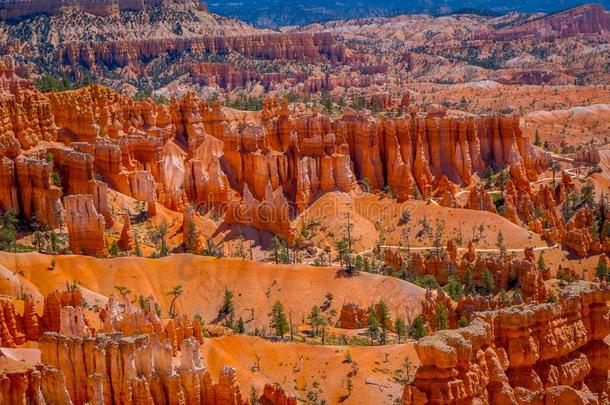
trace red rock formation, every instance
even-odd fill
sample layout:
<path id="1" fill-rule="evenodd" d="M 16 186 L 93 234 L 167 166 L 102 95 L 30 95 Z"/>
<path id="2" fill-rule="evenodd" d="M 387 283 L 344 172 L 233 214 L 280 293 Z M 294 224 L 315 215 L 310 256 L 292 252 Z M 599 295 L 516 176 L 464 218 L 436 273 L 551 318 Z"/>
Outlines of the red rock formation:
<path id="1" fill-rule="evenodd" d="M 563 38 L 585 34 L 607 34 L 610 30 L 610 13 L 604 9 L 603 5 L 593 4 L 589 4 L 574 8 L 513 27 L 491 32 L 485 32 L 475 35 L 479 39 L 491 39 L 505 41 L 510 41 L 521 40 L 525 38 L 534 38 L 537 40 L 546 39 Z"/>
<path id="2" fill-rule="evenodd" d="M 66 392 L 73 404 L 82 404 L 92 401 L 96 398 L 104 398 L 115 404 L 137 403 L 158 404 L 167 403 L 200 405 L 201 404 L 222 404 L 243 405 L 247 403 L 242 397 L 233 368 L 226 366 L 221 370 L 217 383 L 213 383 L 210 373 L 202 365 L 199 353 L 199 343 L 193 338 L 183 340 L 181 345 L 183 349 L 179 367 L 173 364 L 172 351 L 168 341 L 159 340 L 156 336 L 142 335 L 131 337 L 119 337 L 115 335 L 100 335 L 95 338 L 66 337 L 48 332 L 40 341 L 42 372 L 64 377 L 42 379 L 42 394 L 46 401 L 57 400 L 57 394 Z"/>
<path id="3" fill-rule="evenodd" d="M 17 324 L 17 318 L 14 307 L 13 305 L 6 301 L 0 301 L 0 342 L 3 347 L 15 347 L 24 343 L 27 337 L 24 332 L 22 326 Z"/>
<path id="4" fill-rule="evenodd" d="M 129 213 L 126 211 L 123 215 L 123 226 L 120 237 L 118 243 L 119 248 L 123 251 L 131 251 L 134 246 L 133 237 L 131 233 L 130 224 Z"/>
<path id="5" fill-rule="evenodd" d="M 37 145 L 40 140 L 51 141 L 56 140 L 56 129 L 54 124 L 51 105 L 47 97 L 34 90 L 31 83 L 16 76 L 12 59 L 4 57 L 0 63 L 1 74 L 0 82 L 0 155 L 15 158 L 21 149 L 27 150 Z"/>
<path id="6" fill-rule="evenodd" d="M 123 299 L 118 299 L 112 294 L 107 304 L 100 312 L 100 319 L 103 325 L 102 331 L 105 333 L 120 332 L 125 336 L 134 336 L 141 333 L 146 334 L 156 334 L 159 338 L 163 339 L 167 338 L 171 344 L 174 355 L 181 349 L 180 345 L 183 339 L 194 337 L 197 341 L 202 342 L 203 338 L 201 328 L 197 320 L 190 321 L 185 315 L 175 320 L 171 319 L 164 325 L 155 311 L 156 303 L 154 297 L 150 296 L 145 300 L 147 308 L 143 309 L 133 306 L 129 300 Z"/>
<path id="7" fill-rule="evenodd" d="M 497 209 L 491 198 L 484 187 L 474 187 L 470 192 L 468 197 L 468 201 L 467 208 L 475 210 L 481 210 L 488 211 L 493 213 L 497 213 Z"/>
<path id="8" fill-rule="evenodd" d="M 66 10 L 76 10 L 102 17 L 108 17 L 117 15 L 121 11 L 142 11 L 163 5 L 170 6 L 174 9 L 180 9 L 207 10 L 207 3 L 203 2 L 194 2 L 191 0 L 147 0 L 140 1 L 122 0 L 114 0 L 103 2 L 92 0 L 80 0 L 76 1 L 54 0 L 41 2 L 35 1 L 28 1 L 25 5 L 23 1 L 9 0 L 4 2 L 2 11 L 0 17 L 11 20 L 40 14 L 57 15 Z"/>
<path id="9" fill-rule="evenodd" d="M 16 175 L 16 170 L 14 161 L 3 156 L 0 160 L 0 210 L 5 212 L 12 210 L 19 213 L 19 203 L 17 186 Z"/>
<path id="10" fill-rule="evenodd" d="M 66 224 L 68 229 L 69 241 L 69 245 L 72 252 L 79 254 L 85 254 L 104 257 L 108 255 L 105 243 L 104 235 L 105 223 L 104 217 L 97 212 L 94 205 L 92 196 L 79 194 L 68 196 L 64 199 L 66 214 Z"/>
<path id="11" fill-rule="evenodd" d="M 609 346 L 603 340 L 610 332 L 608 301 L 610 297 L 608 286 L 582 282 L 572 284 L 561 292 L 558 303 L 521 306 L 481 313 L 465 328 L 449 331 L 442 331 L 421 340 L 415 346 L 421 365 L 417 370 L 413 384 L 405 387 L 402 400 L 403 404 L 444 404 L 468 402 L 501 403 L 552 403 L 563 399 L 567 403 L 595 403 L 608 397 L 608 370 L 601 358 L 608 355 Z"/>
<path id="12" fill-rule="evenodd" d="M 289 77 L 285 74 L 279 73 L 262 73 L 255 70 L 254 66 L 232 66 L 231 64 L 219 63 L 197 63 L 188 66 L 190 75 L 196 83 L 205 86 L 218 87 L 229 91 L 240 88 L 246 88 L 257 83 L 261 83 L 266 91 L 274 88 L 277 84 L 288 81 Z M 291 85 L 299 82 L 303 82 L 303 78 L 296 77 L 296 80 L 290 80 Z"/>
<path id="13" fill-rule="evenodd" d="M 475 286 L 482 286 L 486 271 L 490 272 L 494 279 L 494 294 L 511 288 L 511 283 L 518 282 L 524 298 L 540 301 L 546 300 L 548 293 L 543 280 L 543 275 L 536 265 L 536 260 L 531 249 L 525 249 L 525 259 L 514 258 L 507 255 L 503 257 L 496 255 L 483 255 L 477 256 L 473 244 L 469 242 L 468 251 L 461 259 L 458 260 L 454 242 L 450 240 L 443 255 L 432 254 L 427 257 L 418 252 L 410 253 L 409 269 L 417 276 L 433 275 L 440 284 L 448 283 L 448 268 L 463 284 L 468 276 Z"/>
<path id="14" fill-rule="evenodd" d="M 458 322 L 458 317 L 452 299 L 443 290 L 439 290 L 436 293 L 428 289 L 426 292 L 425 298 L 422 302 L 422 315 L 431 330 L 438 330 L 439 326 L 437 321 L 440 307 L 443 306 L 448 316 L 448 326 L 451 330 L 457 328 Z"/>
<path id="15" fill-rule="evenodd" d="M 342 306 L 338 324 L 341 328 L 346 329 L 360 329 L 368 326 L 368 321 L 369 309 L 365 307 L 363 308 L 356 304 L 352 303 L 347 303 Z"/>
<path id="16" fill-rule="evenodd" d="M 89 154 L 67 149 L 59 148 L 51 148 L 46 151 L 52 156 L 53 168 L 58 174 L 61 181 L 62 190 L 65 195 L 78 194 L 86 194 L 90 192 L 90 187 L 89 182 L 94 179 L 93 168 L 93 157 Z"/>
<path id="17" fill-rule="evenodd" d="M 254 198 L 247 185 L 244 186 L 244 191 L 242 201 L 229 200 L 225 220 L 228 224 L 237 223 L 250 225 L 262 230 L 267 230 L 281 236 L 288 244 L 292 244 L 295 236 L 290 221 L 290 214 L 288 201 L 284 195 L 281 187 L 274 191 L 270 183 L 267 183 L 264 200 L 260 201 Z"/>
<path id="18" fill-rule="evenodd" d="M 28 220 L 32 220 L 34 217 L 44 224 L 54 227 L 59 224 L 59 217 L 62 207 L 60 199 L 61 194 L 61 190 L 51 183 L 51 165 L 46 161 L 33 158 L 20 157 L 15 160 L 16 165 L 17 183 L 19 191 L 19 197 L 22 209 L 22 213 Z"/>
<path id="19" fill-rule="evenodd" d="M 81 305 L 82 297 L 78 289 L 73 292 L 64 292 L 54 291 L 45 297 L 43 316 L 39 316 L 36 312 L 32 298 L 28 296 L 25 300 L 23 314 L 16 313 L 13 303 L 6 301 L 0 301 L 0 344 L 4 347 L 15 347 L 29 341 L 37 341 L 43 332 L 48 331 L 58 332 L 62 330 L 68 335 L 84 335 L 89 329 L 83 317 Z"/>
<path id="20" fill-rule="evenodd" d="M 90 69 L 95 69 L 100 65 L 124 67 L 124 66 L 139 67 L 143 54 L 149 59 L 178 52 L 182 53 L 199 52 L 215 54 L 239 53 L 246 57 L 253 57 L 277 60 L 315 61 L 328 60 L 335 62 L 345 61 L 346 57 L 344 47 L 336 42 L 330 33 L 297 33 L 295 34 L 272 34 L 248 36 L 173 38 L 92 43 L 88 42 L 66 44 L 58 53 L 59 60 L 66 65 L 83 65 Z"/>
<path id="21" fill-rule="evenodd" d="M 230 194 L 230 187 L 228 178 L 222 169 L 220 159 L 222 155 L 223 143 L 212 136 L 204 135 L 204 140 L 191 152 L 192 158 L 186 162 L 185 167 L 184 187 L 186 195 L 191 202 L 213 204 L 226 202 Z"/>
<path id="22" fill-rule="evenodd" d="M 572 250 L 581 257 L 596 254 L 608 252 L 607 245 L 605 238 L 601 239 L 593 233 L 593 226 L 594 222 L 593 213 L 586 208 L 581 208 L 567 225 L 566 233 L 563 235 L 562 244 Z"/>
<path id="23" fill-rule="evenodd" d="M 88 185 L 89 187 L 89 194 L 91 194 L 93 198 L 94 205 L 97 211 L 104 217 L 105 221 L 105 225 L 107 229 L 111 227 L 114 223 L 114 218 L 113 218 L 108 200 L 108 188 L 107 184 L 101 181 L 95 180 L 90 180 Z"/>
<path id="24" fill-rule="evenodd" d="M 147 203 L 149 216 L 156 215 L 156 203 L 179 211 L 189 204 L 228 205 L 228 223 L 244 223 L 291 238 L 290 222 L 298 212 L 302 212 L 322 194 L 334 190 L 350 191 L 357 179 L 373 191 L 389 188 L 401 201 L 415 194 L 441 196 L 444 205 L 453 205 L 457 187 L 471 184 L 473 174 L 492 164 L 496 169 L 509 165 L 516 191 L 514 198 L 507 202 L 505 211 L 511 221 L 531 222 L 532 206 L 524 196 L 534 199 L 529 183 L 543 166 L 543 158 L 522 134 L 517 116 L 466 118 L 448 116 L 444 109 L 435 106 L 424 116 L 413 110 L 408 117 L 377 120 L 368 113 L 346 110 L 341 118 L 325 116 L 319 112 L 291 114 L 285 102 L 279 103 L 274 99 L 265 100 L 260 119 L 245 119 L 243 115 L 221 108 L 219 103 L 205 104 L 190 94 L 167 105 L 155 105 L 152 100 L 134 101 L 98 85 L 77 90 L 38 96 L 47 102 L 43 121 L 51 119 L 67 147 L 49 148 L 66 194 L 92 194 L 96 211 L 104 217 L 106 228 L 111 227 L 113 220 L 104 183 L 112 189 Z M 59 189 L 50 183 L 51 167 L 47 162 L 19 156 L 14 166 L 11 159 L 20 152 L 20 146 L 7 147 L 0 169 L 0 181 L 7 191 L 0 194 L 0 207 L 22 207 L 26 218 L 36 215 L 42 222 L 55 225 L 60 211 Z M 473 190 L 469 198 L 469 208 L 496 210 L 489 196 L 481 189 Z M 325 48 L 326 35 L 297 36 L 296 43 L 311 41 Z M 8 140 L 14 132 L 13 124 L 4 130 Z M 273 36 L 253 40 L 261 46 Z M 559 228 L 558 216 L 549 222 Z"/>
<path id="25" fill-rule="evenodd" d="M 147 206 L 147 210 L 149 217 L 156 215 L 156 200 L 157 202 L 156 185 L 154 179 L 150 172 L 146 171 L 135 171 L 128 174 L 130 190 L 130 195 L 137 200 L 146 202 Z"/>
<path id="26" fill-rule="evenodd" d="M 264 405 L 297 405 L 297 397 L 287 395 L 283 388 L 275 386 L 271 384 L 266 384 L 263 390 L 263 394 L 259 399 L 259 404 Z"/>

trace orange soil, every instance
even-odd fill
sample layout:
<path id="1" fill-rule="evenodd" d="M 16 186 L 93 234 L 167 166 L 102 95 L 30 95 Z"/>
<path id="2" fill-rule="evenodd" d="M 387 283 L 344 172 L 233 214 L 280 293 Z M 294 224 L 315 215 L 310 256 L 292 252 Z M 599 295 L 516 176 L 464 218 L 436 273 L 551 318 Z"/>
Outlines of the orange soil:
<path id="1" fill-rule="evenodd" d="M 274 343 L 260 338 L 241 335 L 205 340 L 201 353 L 205 363 L 214 376 L 226 363 L 238 369 L 237 377 L 244 395 L 249 396 L 251 385 L 260 392 L 265 382 L 278 383 L 289 392 L 296 393 L 301 400 L 306 401 L 308 392 L 317 392 L 319 398 L 325 398 L 331 403 L 339 403 L 342 396 L 347 395 L 346 378 L 355 363 L 358 373 L 351 380 L 355 389 L 351 396 L 344 400 L 343 404 L 373 404 L 392 403 L 401 396 L 402 390 L 400 383 L 394 380 L 397 375 L 395 371 L 402 368 L 405 358 L 409 358 L 415 367 L 419 363 L 412 342 L 400 345 L 374 346 L 325 346 L 294 343 Z M 346 351 L 350 354 L 354 363 L 345 363 Z M 257 363 L 257 355 L 260 359 L 260 371 L 252 370 Z"/>
<path id="2" fill-rule="evenodd" d="M 124 286 L 132 291 L 132 296 L 154 294 L 166 315 L 171 299 L 166 293 L 176 285 L 184 286 L 184 293 L 177 301 L 178 312 L 191 315 L 200 314 L 207 323 L 214 320 L 222 303 L 222 293 L 226 286 L 233 291 L 237 317 L 244 317 L 247 331 L 268 327 L 268 312 L 275 301 L 280 300 L 296 322 L 306 317 L 313 305 L 323 305 L 327 291 L 335 295 L 330 310 L 335 309 L 339 315 L 343 302 L 357 303 L 362 306 L 370 306 L 382 298 L 386 301 L 394 316 L 401 316 L 410 322 L 419 312 L 425 290 L 399 279 L 364 273 L 356 277 L 348 278 L 339 274 L 336 268 L 325 268 L 297 265 L 274 265 L 239 259 L 216 259 L 187 254 L 175 255 L 162 259 L 152 259 L 129 257 L 102 259 L 72 255 L 60 256 L 44 255 L 36 253 L 20 254 L 0 253 L 0 269 L 6 274 L 17 269 L 23 276 L 4 278 L 0 281 L 0 290 L 11 295 L 21 290 L 21 285 L 39 301 L 42 294 L 46 294 L 55 289 L 64 289 L 67 283 L 75 281 L 84 290 L 84 294 L 90 305 L 103 304 L 106 297 L 116 292 L 115 286 Z M 49 270 L 52 259 L 56 261 L 55 270 Z"/>
<path id="3" fill-rule="evenodd" d="M 548 111 L 537 111 L 526 114 L 522 120 L 524 133 L 534 140 L 537 130 L 542 141 L 547 140 L 558 145 L 563 141 L 569 145 L 577 146 L 590 141 L 595 141 L 604 142 L 608 135 L 610 128 L 610 104 L 595 104 L 584 107 L 574 107 L 569 109 L 565 109 Z"/>
<path id="4" fill-rule="evenodd" d="M 521 249 L 532 246 L 537 247 L 547 246 L 540 236 L 516 225 L 498 215 L 489 212 L 443 207 L 423 201 L 411 200 L 400 204 L 391 199 L 380 199 L 378 195 L 357 193 L 346 194 L 335 192 L 325 194 L 303 213 L 295 224 L 300 224 L 303 220 L 318 219 L 322 224 L 313 239 L 316 244 L 322 245 L 326 243 L 332 245 L 331 240 L 345 237 L 348 211 L 353 225 L 352 234 L 354 241 L 354 250 L 361 251 L 372 248 L 382 235 L 384 245 L 399 245 L 406 246 L 406 238 L 401 239 L 404 230 L 409 229 L 409 242 L 411 247 L 433 247 L 433 238 L 425 236 L 418 239 L 417 235 L 422 228 L 421 222 L 425 217 L 434 231 L 437 219 L 440 225 L 444 225 L 442 240 L 443 246 L 451 238 L 457 238 L 461 231 L 464 248 L 473 235 L 478 238 L 480 225 L 484 226 L 483 237 L 475 244 L 478 249 L 497 249 L 497 234 L 502 231 L 507 249 Z M 399 225 L 400 218 L 404 210 L 410 211 L 411 219 L 407 224 Z"/>

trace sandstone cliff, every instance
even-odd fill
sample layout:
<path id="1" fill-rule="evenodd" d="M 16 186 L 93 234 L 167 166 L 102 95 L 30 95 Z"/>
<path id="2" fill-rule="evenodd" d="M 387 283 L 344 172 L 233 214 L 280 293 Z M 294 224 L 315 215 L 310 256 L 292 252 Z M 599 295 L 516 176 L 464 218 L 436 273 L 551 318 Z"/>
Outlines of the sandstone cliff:
<path id="1" fill-rule="evenodd" d="M 479 313 L 469 326 L 455 330 L 438 332 L 432 336 L 424 338 L 415 345 L 421 364 L 416 373 L 414 383 L 404 388 L 403 404 L 443 404 L 471 402 L 495 403 L 600 403 L 608 399 L 608 368 L 607 361 L 609 346 L 604 340 L 610 331 L 608 320 L 610 291 L 607 286 L 581 282 L 562 290 L 557 303 L 520 306 Z"/>

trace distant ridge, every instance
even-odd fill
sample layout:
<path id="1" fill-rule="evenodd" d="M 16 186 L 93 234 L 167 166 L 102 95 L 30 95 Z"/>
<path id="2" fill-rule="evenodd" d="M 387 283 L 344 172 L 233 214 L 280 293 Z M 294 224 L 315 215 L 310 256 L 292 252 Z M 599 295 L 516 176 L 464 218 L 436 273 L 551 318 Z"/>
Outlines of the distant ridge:
<path id="1" fill-rule="evenodd" d="M 118 14 L 123 11 L 142 11 L 159 6 L 168 6 L 184 10 L 191 8 L 201 11 L 207 11 L 207 3 L 196 0 L 0 0 L 0 18 L 10 20 L 39 15 L 56 15 L 64 11 L 71 10 L 77 10 L 98 16 L 105 17 Z"/>
<path id="2" fill-rule="evenodd" d="M 610 34 L 610 13 L 602 6 L 598 4 L 587 4 L 533 20 L 517 26 L 479 35 L 479 39 L 493 39 L 507 41 L 521 39 L 525 37 L 548 38 L 553 37 L 564 38 L 574 36 L 581 34 Z"/>
<path id="3" fill-rule="evenodd" d="M 353 19 L 375 17 L 388 17 L 400 14 L 430 14 L 435 16 L 448 15 L 458 13 L 472 13 L 485 16 L 495 16 L 491 13 L 503 14 L 511 12 L 531 13 L 535 12 L 554 13 L 586 4 L 588 1 L 576 0 L 507 0 L 501 2 L 497 0 L 439 0 L 432 2 L 424 0 L 415 0 L 407 2 L 403 0 L 359 0 L 336 2 L 332 2 L 324 0 L 264 0 L 232 1 L 210 0 L 209 7 L 212 12 L 242 20 L 260 27 L 273 28 L 292 25 L 306 25 L 317 22 L 325 22 L 341 19 Z M 597 3 L 610 9 L 610 0 L 602 0 Z"/>

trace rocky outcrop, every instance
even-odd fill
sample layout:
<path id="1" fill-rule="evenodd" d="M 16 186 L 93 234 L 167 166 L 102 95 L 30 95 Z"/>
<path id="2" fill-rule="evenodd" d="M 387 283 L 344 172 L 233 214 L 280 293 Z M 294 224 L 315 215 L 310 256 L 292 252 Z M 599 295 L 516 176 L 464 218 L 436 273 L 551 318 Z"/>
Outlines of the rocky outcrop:
<path id="1" fill-rule="evenodd" d="M 526 38 L 545 39 L 564 38 L 586 34 L 607 34 L 610 30 L 610 13 L 604 9 L 603 5 L 595 4 L 589 4 L 574 8 L 513 27 L 487 33 L 480 33 L 475 36 L 479 39 L 491 39 L 505 41 L 509 41 L 522 40 Z"/>
<path id="2" fill-rule="evenodd" d="M 132 307 L 130 300 L 118 301 L 113 295 L 100 313 L 106 334 L 90 329 L 84 316 L 83 297 L 78 289 L 68 291 L 54 291 L 45 298 L 43 317 L 36 316 L 31 299 L 27 299 L 23 316 L 16 314 L 13 305 L 5 301 L 0 301 L 0 343 L 4 347 L 14 347 L 28 340 L 39 340 L 40 363 L 34 366 L 5 359 L 2 363 L 9 366 L 0 370 L 0 403 L 7 404 L 40 403 L 76 404 L 97 403 L 128 404 L 133 403 L 162 404 L 220 404 L 243 405 L 248 403 L 242 396 L 236 377 L 236 370 L 227 366 L 222 368 L 215 383 L 202 363 L 199 349 L 203 340 L 198 322 L 192 324 L 184 317 L 179 320 L 169 320 L 164 328 L 154 310 L 154 298 L 145 300 L 151 311 Z M 296 405 L 296 397 L 288 394 L 280 387 L 270 386 L 263 391 L 260 402 L 271 405 Z"/>
<path id="3" fill-rule="evenodd" d="M 230 224 L 239 223 L 253 226 L 258 229 L 269 231 L 281 236 L 289 244 L 293 243 L 295 235 L 291 225 L 290 207 L 281 187 L 274 191 L 270 183 L 267 184 L 264 200 L 260 201 L 254 198 L 247 185 L 245 185 L 242 200 L 232 200 L 228 203 L 225 221 Z"/>
<path id="4" fill-rule="evenodd" d="M 280 60 L 313 61 L 329 60 L 335 62 L 342 62 L 346 60 L 346 55 L 344 47 L 336 42 L 330 33 L 297 33 L 293 34 L 272 34 L 245 36 L 207 37 L 148 39 L 126 41 L 88 42 L 66 44 L 58 52 L 59 61 L 65 65 L 81 65 L 93 70 L 103 67 L 127 67 L 138 68 L 144 55 L 149 60 L 170 54 L 185 53 L 198 53 L 221 54 L 238 53 L 246 57 Z"/>
<path id="5" fill-rule="evenodd" d="M 488 272 L 492 276 L 494 281 L 493 291 L 487 292 L 496 294 L 503 290 L 508 291 L 516 284 L 520 288 L 524 298 L 540 301 L 544 301 L 548 294 L 543 275 L 536 265 L 536 258 L 532 249 L 524 249 L 524 258 L 520 259 L 507 255 L 477 255 L 473 244 L 469 243 L 468 251 L 459 259 L 455 243 L 450 239 L 444 252 L 434 252 L 426 257 L 419 252 L 410 253 L 409 270 L 416 276 L 432 275 L 442 285 L 446 284 L 451 273 L 463 283 L 468 279 L 474 288 L 482 288 Z M 396 268 L 403 262 L 402 258 L 397 258 L 393 255 L 386 255 L 388 264 Z"/>
<path id="6" fill-rule="evenodd" d="M 22 211 L 19 212 L 27 219 L 32 220 L 35 218 L 39 221 L 52 227 L 56 227 L 59 223 L 59 216 L 62 209 L 62 205 L 60 199 L 62 193 L 61 189 L 52 183 L 51 178 L 52 167 L 50 163 L 41 159 L 25 157 L 18 157 L 15 162 L 18 188 Z"/>
<path id="7" fill-rule="evenodd" d="M 58 173 L 61 184 L 62 190 L 65 195 L 78 194 L 87 194 L 91 191 L 89 183 L 94 179 L 93 166 L 93 157 L 89 154 L 68 149 L 58 148 L 49 148 L 47 153 L 53 164 L 53 169 Z"/>
<path id="8" fill-rule="evenodd" d="M 147 298 L 141 297 L 146 307 L 142 308 L 134 306 L 128 299 L 122 298 L 118 298 L 113 295 L 109 299 L 106 306 L 101 309 L 99 317 L 102 322 L 102 332 L 107 333 L 112 333 L 119 332 L 125 336 L 134 336 L 141 333 L 148 334 L 154 334 L 163 339 L 167 338 L 175 355 L 181 348 L 181 342 L 185 339 L 194 337 L 199 343 L 203 342 L 203 332 L 200 323 L 196 320 L 190 320 L 185 315 L 177 318 L 168 320 L 164 325 L 157 312 L 158 305 L 152 296 Z"/>
<path id="9" fill-rule="evenodd" d="M 104 257 L 108 255 L 104 237 L 105 221 L 103 216 L 97 212 L 91 195 L 85 195 L 80 194 L 68 196 L 64 199 L 66 215 L 66 223 L 68 230 L 70 250 L 77 254 L 84 254 Z"/>
<path id="10" fill-rule="evenodd" d="M 469 193 L 468 198 L 468 202 L 466 207 L 469 209 L 487 211 L 494 213 L 497 213 L 497 209 L 491 197 L 487 191 L 484 187 L 474 187 Z"/>
<path id="11" fill-rule="evenodd" d="M 594 216 L 592 212 L 586 208 L 581 208 L 567 224 L 567 228 L 562 240 L 562 244 L 575 252 L 578 256 L 583 257 L 596 254 L 608 252 L 608 246 L 605 235 L 594 235 Z M 604 229 L 604 224 L 599 224 L 600 229 Z"/>
<path id="12" fill-rule="evenodd" d="M 260 405 L 297 405 L 297 398 L 293 396 L 286 394 L 283 388 L 268 383 L 264 387 L 262 396 L 258 400 Z"/>
<path id="13" fill-rule="evenodd" d="M 44 298 L 43 316 L 39 316 L 36 311 L 34 301 L 30 296 L 26 296 L 23 305 L 23 314 L 18 313 L 15 309 L 15 303 L 4 300 L 0 301 L 0 343 L 2 347 L 16 347 L 23 344 L 27 341 L 37 341 L 43 332 L 50 331 L 58 332 L 62 330 L 64 334 L 81 336 L 91 331 L 85 321 L 82 306 L 82 296 L 79 290 L 61 292 L 53 291 Z"/>
<path id="14" fill-rule="evenodd" d="M 194 82 L 204 86 L 217 87 L 224 89 L 228 91 L 241 88 L 248 88 L 260 82 L 266 91 L 273 89 L 279 84 L 283 82 L 288 81 L 289 77 L 285 74 L 279 73 L 265 73 L 257 71 L 254 66 L 248 67 L 235 67 L 230 64 L 224 63 L 198 63 L 188 66 L 189 73 Z M 291 83 L 302 82 L 303 78 L 298 77 L 289 79 Z"/>
<path id="15" fill-rule="evenodd" d="M 605 401 L 608 395 L 608 370 L 601 358 L 608 355 L 610 348 L 604 339 L 610 332 L 608 299 L 610 291 L 606 285 L 579 282 L 571 285 L 561 292 L 557 303 L 517 306 L 478 314 L 469 326 L 460 329 L 441 331 L 419 341 L 415 346 L 421 364 L 416 373 L 413 384 L 405 386 L 402 400 L 403 404 L 444 404 L 468 402 L 511 403 L 556 403 L 561 400 L 571 403 L 594 403 Z"/>
<path id="16" fill-rule="evenodd" d="M 133 249 L 134 245 L 133 237 L 131 232 L 130 223 L 129 213 L 125 212 L 123 215 L 123 226 L 118 243 L 119 248 L 123 251 L 130 251 Z"/>
<path id="17" fill-rule="evenodd" d="M 141 11 L 155 7 L 162 6 L 168 6 L 173 8 L 184 9 L 207 10 L 207 6 L 205 2 L 195 2 L 191 0 L 145 0 L 141 1 L 125 0 L 114 0 L 102 2 L 91 0 L 80 0 L 76 1 L 58 0 L 45 1 L 29 0 L 24 1 L 20 0 L 9 0 L 3 2 L 0 9 L 0 18 L 10 20 L 43 14 L 56 15 L 69 10 L 75 11 L 76 10 L 102 17 L 108 17 L 117 15 L 120 11 Z"/>
<path id="18" fill-rule="evenodd" d="M 342 306 L 338 323 L 339 326 L 344 329 L 360 329 L 368 326 L 368 317 L 370 312 L 367 307 L 361 307 L 357 304 L 351 303 L 346 303 L 342 305 Z"/>
<path id="19" fill-rule="evenodd" d="M 226 365 L 221 371 L 217 383 L 213 382 L 209 371 L 202 365 L 199 353 L 199 343 L 192 338 L 183 340 L 180 364 L 176 365 L 173 360 L 171 346 L 167 340 L 160 340 L 157 336 L 142 335 L 130 337 L 123 337 L 115 334 L 92 337 L 65 337 L 58 334 L 48 333 L 40 339 L 41 360 L 43 373 L 62 374 L 64 383 L 54 387 L 43 377 L 42 386 L 43 395 L 47 401 L 58 400 L 52 397 L 53 393 L 66 391 L 73 404 L 89 403 L 97 398 L 105 398 L 111 403 L 119 404 L 134 403 L 162 404 L 167 402 L 179 404 L 197 404 L 211 403 L 240 405 L 248 403 L 243 399 L 235 377 L 236 370 Z"/>
<path id="20" fill-rule="evenodd" d="M 209 135 L 200 134 L 202 139 L 197 140 L 198 146 L 191 145 L 191 153 L 192 158 L 186 161 L 184 168 L 185 172 L 184 177 L 184 190 L 188 199 L 194 203 L 204 203 L 212 205 L 225 202 L 229 199 L 231 191 L 229 180 L 222 168 L 220 159 L 223 154 L 223 144 L 220 140 Z"/>
<path id="21" fill-rule="evenodd" d="M 130 191 L 130 195 L 137 200 L 146 202 L 148 215 L 152 217 L 156 212 L 156 203 L 157 199 L 156 188 L 156 184 L 151 173 L 147 171 L 136 171 L 128 173 Z"/>
<path id="22" fill-rule="evenodd" d="M 114 219 L 112 213 L 108 200 L 108 185 L 102 181 L 96 180 L 90 180 L 88 185 L 89 187 L 89 194 L 91 194 L 93 198 L 94 205 L 97 211 L 103 216 L 105 220 L 105 224 L 107 229 L 111 227 L 114 223 Z"/>
<path id="23" fill-rule="evenodd" d="M 20 149 L 28 150 L 37 145 L 41 140 L 53 142 L 56 138 L 56 128 L 54 124 L 52 108 L 48 98 L 42 94 L 34 90 L 32 83 L 17 76 L 14 70 L 14 63 L 11 57 L 3 57 L 0 61 L 0 155 L 13 159 L 19 155 Z"/>
<path id="24" fill-rule="evenodd" d="M 19 212 L 19 198 L 17 186 L 15 162 L 9 158 L 3 157 L 0 160 L 0 210 L 7 212 L 12 210 L 15 212 Z"/>
<path id="25" fill-rule="evenodd" d="M 6 190 L 0 197 L 0 206 L 19 208 L 27 219 L 38 218 L 41 222 L 56 226 L 61 212 L 60 187 L 66 195 L 87 194 L 92 195 L 96 211 L 104 217 L 106 227 L 111 228 L 113 221 L 106 186 L 147 204 L 149 216 L 155 216 L 158 203 L 174 210 L 181 210 L 189 204 L 209 207 L 227 205 L 227 222 L 246 224 L 281 235 L 291 241 L 290 221 L 328 191 L 350 191 L 357 181 L 369 191 L 385 190 L 402 201 L 417 195 L 440 197 L 443 205 L 454 206 L 457 188 L 471 185 L 474 173 L 482 174 L 488 165 L 497 170 L 509 167 L 516 197 L 507 199 L 505 214 L 511 221 L 529 224 L 530 206 L 523 195 L 536 199 L 529 183 L 544 166 L 546 157 L 529 143 L 529 139 L 521 133 L 518 116 L 457 117 L 448 115 L 445 108 L 434 106 L 422 115 L 415 108 L 405 117 L 377 119 L 365 110 L 358 112 L 348 109 L 338 118 L 325 115 L 318 111 L 290 113 L 287 103 L 270 98 L 264 101 L 262 112 L 251 115 L 222 108 L 218 101 L 208 104 L 189 94 L 166 105 L 157 105 L 151 100 L 136 101 L 102 86 L 94 85 L 83 89 L 38 96 L 48 102 L 52 126 L 66 146 L 47 149 L 54 164 L 32 157 L 16 157 L 21 150 L 18 146 L 7 148 L 0 169 L 0 179 Z M 473 188 L 468 201 L 468 208 L 495 211 L 495 206 L 484 190 Z M 324 46 L 326 34 L 319 38 L 316 33 L 311 40 Z M 297 36 L 296 44 L 310 37 Z M 12 135 L 13 124 L 5 132 Z M 261 36 L 261 44 L 270 39 Z"/>

